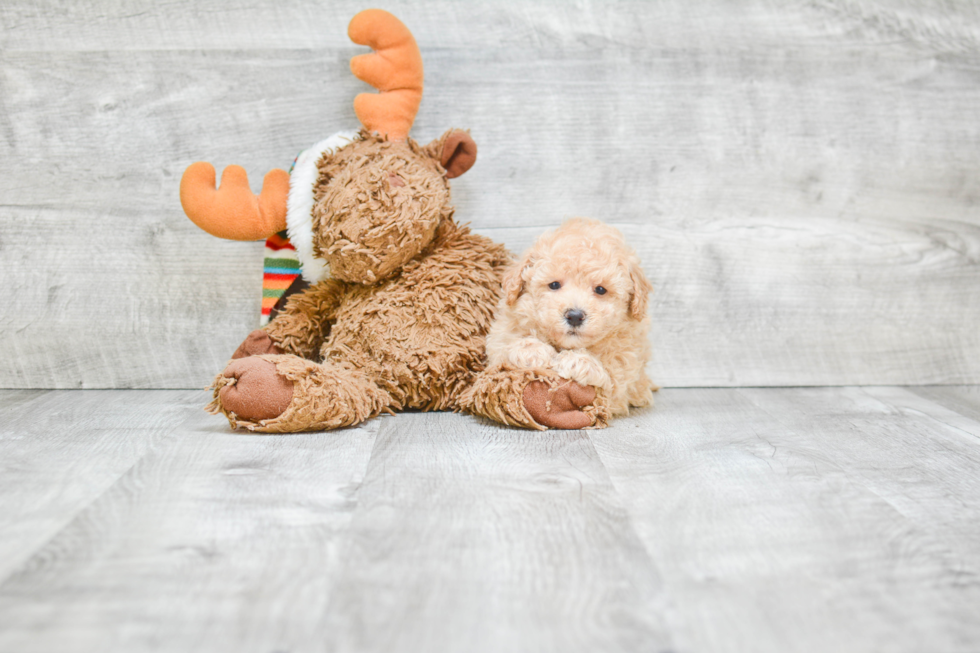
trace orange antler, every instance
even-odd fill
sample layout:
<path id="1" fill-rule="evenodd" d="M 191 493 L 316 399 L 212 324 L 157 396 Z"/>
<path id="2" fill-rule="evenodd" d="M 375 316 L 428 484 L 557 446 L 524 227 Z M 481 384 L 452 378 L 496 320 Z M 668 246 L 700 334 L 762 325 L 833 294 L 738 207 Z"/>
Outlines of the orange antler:
<path id="1" fill-rule="evenodd" d="M 244 169 L 235 165 L 228 166 L 223 173 L 220 188 L 215 188 L 215 169 L 207 162 L 197 162 L 187 168 L 182 177 L 180 187 L 180 199 L 185 213 L 195 224 L 207 232 L 220 238 L 235 240 L 255 240 L 267 238 L 286 227 L 286 212 L 289 187 L 289 176 L 284 170 L 274 169 L 265 176 L 261 193 L 257 196 L 252 193 Z"/>
<path id="2" fill-rule="evenodd" d="M 377 88 L 381 93 L 362 93 L 355 98 L 354 106 L 357 116 L 366 129 L 386 136 L 391 140 L 406 140 L 421 101 L 423 83 L 423 69 L 421 55 L 414 38 L 406 26 L 392 14 L 377 8 L 359 12 L 349 23 L 348 34 L 353 42 L 371 47 L 376 52 L 351 58 L 351 70 L 355 76 Z"/>

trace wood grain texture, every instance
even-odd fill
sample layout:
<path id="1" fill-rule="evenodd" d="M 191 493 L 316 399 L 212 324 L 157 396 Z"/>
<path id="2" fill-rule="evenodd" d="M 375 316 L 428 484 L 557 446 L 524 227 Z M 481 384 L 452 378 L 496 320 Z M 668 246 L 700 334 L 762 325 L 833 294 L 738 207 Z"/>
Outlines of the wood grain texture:
<path id="1" fill-rule="evenodd" d="M 911 389 L 913 392 L 937 404 L 969 418 L 980 423 L 980 386 L 949 386 L 941 387 L 931 386 Z"/>
<path id="2" fill-rule="evenodd" d="M 585 432 L 531 432 L 477 423 L 475 419 L 453 414 L 411 414 L 383 421 L 359 499 L 349 547 L 324 626 L 325 648 L 332 651 L 672 651 L 663 620 L 668 607 L 656 567 L 641 546 Z"/>
<path id="3" fill-rule="evenodd" d="M 481 149 L 479 164 L 453 185 L 459 218 L 518 251 L 567 216 L 592 215 L 619 225 L 637 247 L 656 286 L 653 377 L 665 385 L 951 384 L 980 382 L 980 180 L 980 9 L 976 4 L 918 0 L 816 0 L 809 2 L 497 2 L 474 5 L 432 0 L 387 6 L 413 28 L 426 62 L 427 86 L 413 136 L 426 142 L 453 126 L 470 128 Z M 257 321 L 261 245 L 221 242 L 196 230 L 180 213 L 176 180 L 193 160 L 243 164 L 255 183 L 270 167 L 286 167 L 299 150 L 330 133 L 355 125 L 351 99 L 364 88 L 347 70 L 347 59 L 361 50 L 348 42 L 344 27 L 361 6 L 348 0 L 326 5 L 300 0 L 264 5 L 126 2 L 112 7 L 15 2 L 0 6 L 0 282 L 15 299 L 0 309 L 14 352 L 0 368 L 0 387 L 198 387 L 206 383 Z"/>
<path id="4" fill-rule="evenodd" d="M 162 446 L 175 424 L 185 419 L 190 406 L 201 403 L 203 392 L 132 392 L 92 391 L 88 392 L 0 391 L 0 581 L 26 562 L 27 558 L 57 535 L 94 501 L 123 476 L 144 456 Z"/>
<path id="5" fill-rule="evenodd" d="M 362 428 L 301 435 L 256 436 L 230 432 L 223 419 L 202 412 L 203 391 L 0 391 L 0 651 L 196 651 L 250 653 L 277 651 L 752 651 L 781 653 L 872 650 L 970 652 L 980 649 L 980 486 L 980 421 L 927 399 L 929 388 L 847 387 L 814 389 L 676 389 L 661 391 L 656 407 L 616 421 L 604 431 L 534 433 L 492 425 L 464 415 L 411 413 L 368 421 Z"/>
<path id="6" fill-rule="evenodd" d="M 111 485 L 84 485 L 88 499 L 81 502 L 83 479 L 74 476 L 74 468 L 101 462 L 95 455 L 75 454 L 82 462 L 68 463 L 52 456 L 38 458 L 31 473 L 24 469 L 20 476 L 74 500 L 75 510 L 46 541 L 35 542 L 17 536 L 9 527 L 57 515 L 50 506 L 26 506 L 42 514 L 2 511 L 0 530 L 8 549 L 20 545 L 19 555 L 0 577 L 0 651 L 150 651 L 256 651 L 295 650 L 308 643 L 330 598 L 332 572 L 340 565 L 340 543 L 347 529 L 379 422 L 369 422 L 364 428 L 282 437 L 260 437 L 229 432 L 227 424 L 201 410 L 205 392 L 188 393 L 158 392 L 151 394 L 166 409 L 157 411 L 158 420 L 170 415 L 165 445 L 149 451 L 135 463 L 121 454 L 113 463 L 124 468 Z M 112 446 L 133 449 L 137 429 L 112 429 Z M 17 498 L 21 490 L 8 475 L 0 478 L 0 496 Z M 100 404 L 76 393 L 67 393 L 93 412 Z M 117 402 L 132 402 L 134 391 L 109 394 Z M 172 420 L 173 406 L 194 411 L 182 420 Z M 90 425 L 75 432 L 75 439 L 98 431 Z M 27 429 L 21 437 L 28 442 L 36 433 Z"/>
<path id="7" fill-rule="evenodd" d="M 670 625 L 679 649 L 721 651 L 865 651 L 974 650 L 980 640 L 980 626 L 974 617 L 980 601 L 980 535 L 976 519 L 980 481 L 980 440 L 916 410 L 917 397 L 899 389 L 818 388 L 664 391 L 656 408 L 591 437 L 617 491 L 628 499 L 631 520 L 653 559 L 658 560 L 668 594 L 685 607 Z"/>

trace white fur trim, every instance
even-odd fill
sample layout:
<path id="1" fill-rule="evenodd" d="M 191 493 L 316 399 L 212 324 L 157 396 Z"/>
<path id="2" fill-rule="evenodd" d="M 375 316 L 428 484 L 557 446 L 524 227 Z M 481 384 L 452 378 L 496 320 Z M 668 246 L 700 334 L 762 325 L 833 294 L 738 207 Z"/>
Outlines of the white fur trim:
<path id="1" fill-rule="evenodd" d="M 326 262 L 314 256 L 313 239 L 312 210 L 314 203 L 314 195 L 313 190 L 318 177 L 317 163 L 324 153 L 333 152 L 360 138 L 358 131 L 341 131 L 319 142 L 299 154 L 291 172 L 286 221 L 289 239 L 295 248 L 301 265 L 302 275 L 307 282 L 313 284 L 330 277 L 330 270 Z"/>

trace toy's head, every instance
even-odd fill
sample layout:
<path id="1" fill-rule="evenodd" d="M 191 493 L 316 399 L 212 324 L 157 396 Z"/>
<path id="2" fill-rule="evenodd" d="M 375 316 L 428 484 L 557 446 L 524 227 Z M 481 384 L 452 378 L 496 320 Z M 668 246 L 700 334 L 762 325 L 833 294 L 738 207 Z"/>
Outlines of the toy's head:
<path id="1" fill-rule="evenodd" d="M 472 143 L 465 132 L 450 132 L 424 149 L 410 139 L 392 141 L 364 130 L 357 141 L 319 159 L 312 212 L 313 251 L 329 265 L 331 275 L 344 281 L 371 283 L 389 276 L 422 251 L 432 240 L 439 224 L 453 215 L 448 179 L 455 171 L 446 172 L 443 151 L 449 154 Z"/>
<path id="2" fill-rule="evenodd" d="M 286 227 L 297 250 L 307 279 L 313 282 L 329 276 L 350 282 L 370 284 L 392 275 L 433 241 L 438 226 L 453 215 L 448 179 L 461 175 L 475 163 L 477 146 L 467 132 L 453 129 L 423 148 L 408 136 L 421 99 L 423 77 L 421 55 L 409 30 L 394 16 L 381 10 L 366 10 L 353 18 L 347 31 L 354 42 L 372 47 L 376 52 L 352 58 L 351 72 L 381 91 L 358 95 L 353 106 L 364 128 L 358 133 L 337 134 L 300 155 L 291 178 L 281 171 L 268 173 L 260 196 L 251 195 L 242 169 L 230 166 L 224 173 L 220 190 L 214 189 L 214 170 L 207 162 L 190 165 L 181 182 L 181 199 L 186 213 L 202 229 L 220 237 L 247 240 L 266 238 Z"/>

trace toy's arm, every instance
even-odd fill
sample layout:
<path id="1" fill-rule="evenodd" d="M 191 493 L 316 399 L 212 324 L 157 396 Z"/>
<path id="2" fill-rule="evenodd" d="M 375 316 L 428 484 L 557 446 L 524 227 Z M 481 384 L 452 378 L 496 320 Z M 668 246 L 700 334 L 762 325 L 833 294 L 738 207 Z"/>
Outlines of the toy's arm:
<path id="1" fill-rule="evenodd" d="M 327 279 L 316 284 L 305 290 L 290 297 L 283 311 L 263 329 L 272 339 L 282 352 L 294 354 L 309 359 L 315 358 L 329 332 L 330 325 L 336 318 L 336 314 L 346 290 L 346 284 L 336 279 Z"/>

